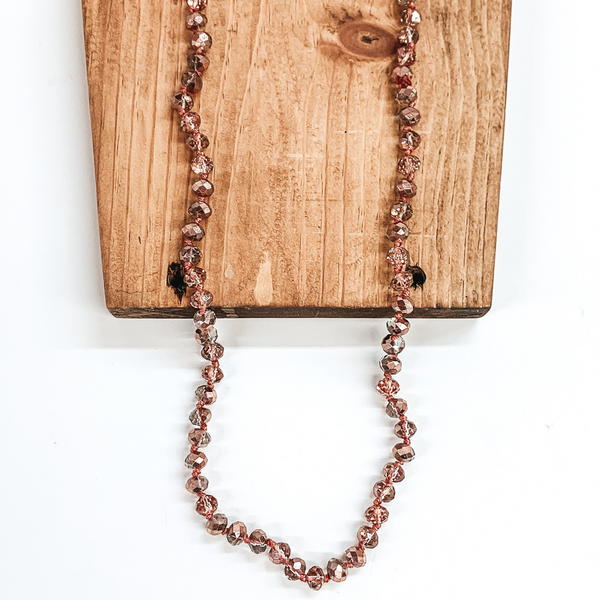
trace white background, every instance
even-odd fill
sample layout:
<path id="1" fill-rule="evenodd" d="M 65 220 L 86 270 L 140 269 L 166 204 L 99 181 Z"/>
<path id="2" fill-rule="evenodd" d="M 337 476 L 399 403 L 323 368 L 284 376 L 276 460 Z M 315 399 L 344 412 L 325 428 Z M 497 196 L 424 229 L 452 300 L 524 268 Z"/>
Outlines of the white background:
<path id="1" fill-rule="evenodd" d="M 104 309 L 80 1 L 5 2 L 0 5 L 0 189 L 1 205 L 0 596 L 6 600 L 168 600 L 188 598 L 305 598 L 314 594 L 305 585 L 288 582 L 268 559 L 207 535 L 184 487 L 187 420 L 198 378 L 198 354 L 189 321 L 116 320 Z M 352 572 L 346 584 L 329 584 L 320 594 L 352 599 L 401 597 L 411 600 L 590 599 L 599 597 L 600 416 L 598 384 L 599 300 L 599 211 L 598 3 L 533 0 L 514 3 L 506 135 L 493 311 L 480 320 L 413 321 L 400 382 L 419 430 L 414 440 L 417 456 L 390 507 L 392 515 L 364 569 Z M 225 513 L 291 544 L 294 554 L 321 565 L 350 545 L 370 497 L 370 489 L 395 440 L 374 388 L 384 320 L 241 320 L 220 323 L 226 375 L 214 413 L 207 475 Z"/>

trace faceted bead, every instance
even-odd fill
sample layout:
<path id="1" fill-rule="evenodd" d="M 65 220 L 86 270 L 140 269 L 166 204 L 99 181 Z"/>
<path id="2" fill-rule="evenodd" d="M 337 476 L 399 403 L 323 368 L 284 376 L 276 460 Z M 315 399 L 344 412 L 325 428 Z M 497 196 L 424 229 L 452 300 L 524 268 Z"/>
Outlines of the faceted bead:
<path id="1" fill-rule="evenodd" d="M 417 192 L 417 186 L 413 183 L 407 180 L 401 180 L 396 183 L 396 192 L 401 196 L 407 198 L 411 198 L 415 196 Z"/>
<path id="2" fill-rule="evenodd" d="M 217 367 L 213 365 L 209 365 L 202 370 L 202 377 L 208 381 L 213 381 L 216 383 L 223 379 L 223 371 Z"/>
<path id="3" fill-rule="evenodd" d="M 307 571 L 306 575 L 306 579 L 309 587 L 317 592 L 322 586 L 324 578 L 324 573 L 322 569 L 317 566 L 313 566 Z"/>
<path id="4" fill-rule="evenodd" d="M 206 477 L 199 475 L 201 476 L 195 477 L 191 477 L 186 483 L 186 490 L 191 493 L 195 494 L 199 494 L 207 489 L 208 485 L 208 481 Z"/>
<path id="5" fill-rule="evenodd" d="M 388 484 L 384 481 L 380 481 L 375 484 L 373 488 L 373 492 L 376 497 L 380 498 L 382 502 L 388 502 L 394 499 L 395 495 L 395 490 L 393 485 Z"/>
<path id="6" fill-rule="evenodd" d="M 192 112 L 188 112 L 181 116 L 180 125 L 183 131 L 187 133 L 193 133 L 197 131 L 201 123 L 201 119 L 198 113 Z"/>
<path id="7" fill-rule="evenodd" d="M 401 336 L 389 335 L 383 339 L 382 344 L 382 348 L 387 354 L 391 354 L 395 355 L 403 351 L 405 347 L 405 341 Z"/>
<path id="8" fill-rule="evenodd" d="M 202 312 L 196 312 L 193 318 L 194 325 L 199 328 L 205 325 L 213 325 L 216 321 L 216 315 L 214 311 L 209 309 Z"/>
<path id="9" fill-rule="evenodd" d="M 206 408 L 202 408 L 201 410 L 195 409 L 190 413 L 189 418 L 190 422 L 194 425 L 199 426 L 210 421 L 212 414 L 210 410 Z"/>
<path id="10" fill-rule="evenodd" d="M 376 387 L 378 392 L 385 396 L 391 396 L 398 392 L 400 388 L 400 386 L 398 382 L 392 379 L 382 378 L 378 383 Z"/>
<path id="11" fill-rule="evenodd" d="M 191 94 L 199 93 L 202 88 L 203 84 L 202 77 L 194 71 L 186 72 L 182 75 L 181 82 L 182 86 Z"/>
<path id="12" fill-rule="evenodd" d="M 409 131 L 405 131 L 402 136 L 400 142 L 402 149 L 406 151 L 408 150 L 413 151 L 420 145 L 421 138 L 419 134 L 411 130 Z"/>
<path id="13" fill-rule="evenodd" d="M 212 361 L 214 359 L 219 359 L 223 356 L 224 352 L 224 348 L 222 345 L 215 343 L 211 344 L 206 344 L 203 348 L 201 352 L 202 357 L 206 360 Z"/>
<path id="14" fill-rule="evenodd" d="M 207 462 L 207 458 L 205 454 L 201 452 L 192 452 L 185 458 L 185 463 L 188 468 L 200 470 L 206 466 Z"/>
<path id="15" fill-rule="evenodd" d="M 214 166 L 213 161 L 208 157 L 203 154 L 200 154 L 193 158 L 191 165 L 191 168 L 194 173 L 206 176 L 213 170 Z"/>
<path id="16" fill-rule="evenodd" d="M 416 125 L 421 119 L 421 114 L 416 108 L 408 106 L 400 111 L 399 115 L 401 122 L 405 125 Z"/>
<path id="17" fill-rule="evenodd" d="M 213 513 L 218 507 L 218 503 L 215 497 L 210 495 L 202 494 L 199 498 L 196 504 L 196 511 L 199 514 L 205 516 L 208 512 Z"/>
<path id="18" fill-rule="evenodd" d="M 195 394 L 196 398 L 198 402 L 204 405 L 212 405 L 216 401 L 217 397 L 217 392 L 212 388 L 206 385 L 201 385 L 196 389 Z"/>
<path id="19" fill-rule="evenodd" d="M 189 240 L 194 241 L 201 241 L 205 234 L 204 229 L 195 223 L 191 223 L 185 225 L 182 229 L 183 236 Z"/>
<path id="20" fill-rule="evenodd" d="M 421 19 L 420 15 L 416 9 L 406 8 L 400 11 L 400 23 L 403 25 L 415 25 L 420 23 Z"/>
<path id="21" fill-rule="evenodd" d="M 415 434 L 417 430 L 416 426 L 413 422 L 406 420 L 406 429 L 407 437 L 411 437 Z M 402 422 L 400 422 L 395 425 L 394 432 L 396 436 L 400 438 L 404 438 L 405 431 Z"/>
<path id="22" fill-rule="evenodd" d="M 412 285 L 413 281 L 413 277 L 412 272 L 408 271 L 403 271 L 396 274 L 393 279 L 391 283 L 391 287 L 398 292 L 401 292 L 408 289 Z"/>
<path id="23" fill-rule="evenodd" d="M 389 355 L 384 357 L 380 361 L 380 367 L 384 372 L 388 372 L 393 375 L 399 373 L 402 368 L 402 364 L 400 360 L 394 355 Z"/>
<path id="24" fill-rule="evenodd" d="M 414 306 L 411 299 L 407 298 L 397 297 L 392 303 L 392 307 L 394 311 L 399 312 L 405 314 L 409 314 L 413 312 Z"/>
<path id="25" fill-rule="evenodd" d="M 194 53 L 189 55 L 187 59 L 187 64 L 189 69 L 200 73 L 204 71 L 209 67 L 210 61 L 207 57 L 201 54 Z"/>
<path id="26" fill-rule="evenodd" d="M 190 42 L 191 46 L 199 53 L 205 53 L 212 45 L 212 38 L 207 32 L 203 31 L 199 31 L 194 33 Z"/>
<path id="27" fill-rule="evenodd" d="M 392 451 L 394 456 L 398 461 L 403 462 L 409 462 L 413 460 L 415 456 L 414 449 L 409 445 L 405 443 L 399 443 L 394 446 Z"/>
<path id="28" fill-rule="evenodd" d="M 210 182 L 205 179 L 201 179 L 195 182 L 192 186 L 192 190 L 199 196 L 203 197 L 207 197 L 212 195 L 214 191 L 214 186 Z"/>
<path id="29" fill-rule="evenodd" d="M 190 305 L 195 308 L 207 307 L 211 305 L 213 301 L 213 297 L 211 293 L 206 290 L 202 292 L 195 292 L 190 298 Z"/>
<path id="30" fill-rule="evenodd" d="M 304 560 L 300 558 L 296 557 L 291 559 L 291 564 L 285 566 L 284 571 L 285 574 L 288 579 L 293 581 L 300 579 L 300 574 L 304 574 L 306 569 L 306 564 Z"/>
<path id="31" fill-rule="evenodd" d="M 358 531 L 357 536 L 358 541 L 363 544 L 367 548 L 375 548 L 378 544 L 378 535 L 371 527 L 365 526 L 361 526 Z"/>
<path id="32" fill-rule="evenodd" d="M 409 331 L 410 327 L 410 323 L 402 317 L 398 317 L 390 320 L 387 323 L 387 328 L 389 332 L 393 334 L 404 335 Z"/>
<path id="33" fill-rule="evenodd" d="M 396 95 L 396 101 L 402 106 L 407 106 L 412 103 L 416 101 L 417 97 L 417 91 L 412 87 L 408 86 L 400 89 Z"/>
<path id="34" fill-rule="evenodd" d="M 207 4 L 207 0 L 187 0 L 187 3 L 189 7 L 193 10 L 202 10 L 206 8 Z"/>
<path id="35" fill-rule="evenodd" d="M 398 419 L 401 414 L 405 413 L 408 407 L 406 401 L 402 399 L 395 399 L 389 402 L 386 408 L 386 414 L 392 418 Z"/>
<path id="36" fill-rule="evenodd" d="M 187 113 L 193 106 L 193 98 L 188 94 L 181 91 L 174 93 L 171 99 L 171 106 L 176 110 L 182 110 Z"/>
<path id="37" fill-rule="evenodd" d="M 199 268 L 197 268 L 188 272 L 184 276 L 184 283 L 189 287 L 197 287 L 201 285 L 206 278 L 206 270 Z"/>
<path id="38" fill-rule="evenodd" d="M 393 206 L 390 212 L 393 218 L 405 221 L 409 221 L 413 214 L 413 210 L 411 205 L 404 201 L 400 201 Z"/>
<path id="39" fill-rule="evenodd" d="M 279 542 L 274 545 L 270 550 L 268 555 L 271 562 L 275 564 L 281 564 L 284 559 L 289 558 L 291 551 L 290 547 L 287 543 Z"/>
<path id="40" fill-rule="evenodd" d="M 327 573 L 331 581 L 336 582 L 342 582 L 346 580 L 347 576 L 347 569 L 342 563 L 339 559 L 333 558 L 328 561 L 327 567 Z"/>
<path id="41" fill-rule="evenodd" d="M 227 524 L 228 522 L 227 518 L 224 514 L 216 513 L 218 514 L 213 514 L 211 518 L 207 521 L 206 526 L 207 532 L 212 535 L 219 535 L 223 533 L 227 528 Z"/>
<path id="42" fill-rule="evenodd" d="M 203 134 L 196 132 L 195 135 L 190 136 L 186 138 L 185 142 L 188 147 L 195 151 L 202 150 L 206 149 L 209 145 L 209 141 L 207 137 Z"/>
<path id="43" fill-rule="evenodd" d="M 207 24 L 207 20 L 206 16 L 199 12 L 193 12 L 188 15 L 185 20 L 186 27 L 191 30 L 196 31 L 200 29 L 204 29 Z"/>
<path id="44" fill-rule="evenodd" d="M 417 43 L 419 37 L 419 33 L 417 28 L 409 26 L 404 26 L 399 32 L 397 38 L 399 44 Z"/>
<path id="45" fill-rule="evenodd" d="M 393 264 L 395 268 L 401 269 L 406 264 L 410 261 L 410 256 L 408 251 L 406 248 L 394 246 L 388 250 L 388 253 L 386 258 L 389 262 Z"/>
<path id="46" fill-rule="evenodd" d="M 218 337 L 217 329 L 209 325 L 195 331 L 195 338 L 198 344 L 203 346 L 208 343 L 212 343 L 216 341 Z"/>
<path id="47" fill-rule="evenodd" d="M 414 64 L 416 59 L 416 54 L 414 48 L 406 45 L 403 45 L 399 47 L 397 52 L 398 56 L 398 62 L 399 66 L 410 66 Z"/>
<path id="48" fill-rule="evenodd" d="M 413 72 L 411 70 L 408 66 L 399 66 L 393 69 L 392 75 L 396 82 L 398 86 L 402 88 L 407 87 L 412 85 Z"/>
<path id="49" fill-rule="evenodd" d="M 190 205 L 188 209 L 188 213 L 192 216 L 197 219 L 207 219 L 212 215 L 212 210 L 207 203 L 202 201 L 198 201 Z"/>
<path id="50" fill-rule="evenodd" d="M 256 529 L 251 533 L 249 537 L 250 539 L 249 543 L 250 549 L 253 553 L 258 554 L 264 552 L 267 548 L 266 541 L 267 537 L 264 531 L 260 529 Z"/>
<path id="51" fill-rule="evenodd" d="M 200 448 L 204 448 L 210 443 L 211 439 L 210 434 L 206 431 L 202 429 L 194 429 L 189 432 L 188 437 L 189 443 Z"/>
<path id="52" fill-rule="evenodd" d="M 227 531 L 226 537 L 228 542 L 233 546 L 236 546 L 243 543 L 245 537 L 247 533 L 247 529 L 245 524 L 241 521 L 237 521 L 230 525 Z"/>
<path id="53" fill-rule="evenodd" d="M 387 237 L 392 241 L 401 240 L 403 241 L 407 239 L 410 233 L 410 231 L 407 225 L 403 223 L 394 223 L 388 228 L 387 233 Z"/>
<path id="54" fill-rule="evenodd" d="M 198 247 L 192 246 L 186 246 L 181 249 L 180 254 L 180 260 L 183 262 L 187 262 L 193 264 L 197 264 L 202 257 L 202 253 Z"/>
<path id="55" fill-rule="evenodd" d="M 400 464 L 390 462 L 385 465 L 383 469 L 383 474 L 385 478 L 390 480 L 394 483 L 398 483 L 404 480 L 405 474 Z"/>
<path id="56" fill-rule="evenodd" d="M 345 555 L 348 561 L 355 567 L 363 567 L 366 563 L 366 554 L 363 549 L 357 546 L 352 546 L 345 551 Z"/>
<path id="57" fill-rule="evenodd" d="M 365 516 L 368 521 L 374 524 L 380 525 L 388 520 L 389 516 L 389 511 L 385 507 L 381 506 L 375 506 L 375 505 L 368 508 L 365 513 Z"/>

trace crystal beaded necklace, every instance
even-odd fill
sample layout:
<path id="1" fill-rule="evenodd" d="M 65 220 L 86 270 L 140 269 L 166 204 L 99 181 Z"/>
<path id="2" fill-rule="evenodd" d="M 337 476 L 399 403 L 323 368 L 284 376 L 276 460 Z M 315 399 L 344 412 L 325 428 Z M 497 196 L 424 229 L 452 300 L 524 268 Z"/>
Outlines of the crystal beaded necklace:
<path id="1" fill-rule="evenodd" d="M 213 213 L 208 201 L 215 190 L 209 179 L 214 163 L 205 153 L 210 141 L 200 131 L 201 117 L 193 111 L 193 95 L 201 91 L 203 73 L 209 66 L 208 51 L 212 44 L 212 38 L 206 31 L 207 19 L 203 12 L 209 0 L 186 0 L 189 11 L 184 23 L 191 34 L 192 53 L 187 57 L 188 71 L 181 77 L 181 88 L 172 96 L 171 103 L 178 114 L 180 127 L 187 136 L 185 142 L 192 151 L 191 170 L 200 177 L 191 187 L 198 199 L 187 209 L 193 220 L 182 228 L 184 243 L 180 255 L 186 287 L 195 288 L 189 302 L 197 311 L 193 318 L 196 340 L 202 347 L 201 356 L 210 363 L 201 372 L 206 383 L 195 390 L 196 406 L 189 416 L 193 427 L 188 436 L 191 447 L 185 463 L 192 470 L 186 489 L 197 497 L 196 512 L 206 519 L 206 529 L 210 535 L 223 535 L 232 546 L 246 544 L 252 552 L 258 554 L 266 552 L 273 563 L 282 565 L 287 579 L 305 582 L 312 590 L 319 590 L 325 583 L 345 581 L 349 569 L 365 566 L 366 550 L 377 546 L 379 530 L 390 514 L 383 505 L 395 497 L 394 484 L 404 480 L 403 464 L 415 458 L 410 440 L 417 428 L 406 417 L 407 403 L 396 396 L 400 386 L 392 376 L 400 372 L 402 366 L 398 356 L 405 346 L 403 336 L 411 326 L 404 316 L 414 311 L 409 291 L 417 282 L 412 276 L 418 272 L 410 264 L 410 256 L 404 245 L 410 231 L 406 223 L 412 216 L 412 207 L 407 201 L 416 195 L 417 189 L 413 181 L 421 162 L 413 153 L 420 143 L 420 137 L 412 128 L 421 118 L 415 104 L 417 93 L 412 84 L 413 74 L 410 68 L 415 63 L 420 15 L 412 1 L 399 0 L 398 63 L 391 76 L 398 87 L 396 99 L 399 104 L 399 124 L 401 157 L 398 163 L 399 176 L 395 186 L 396 202 L 391 209 L 391 222 L 386 235 L 394 244 L 386 256 L 396 272 L 390 286 L 397 293 L 392 305 L 395 316 L 387 323 L 388 335 L 381 341 L 385 355 L 379 363 L 384 375 L 377 385 L 377 391 L 387 400 L 386 413 L 395 420 L 394 433 L 401 440 L 392 449 L 393 460 L 383 467 L 383 478 L 373 486 L 373 502 L 365 512 L 366 523 L 359 528 L 356 542 L 339 557 L 330 559 L 326 567 L 312 566 L 307 571 L 304 559 L 292 556 L 288 543 L 272 540 L 261 528 L 249 532 L 241 520 L 230 523 L 225 515 L 217 511 L 218 503 L 216 497 L 207 493 L 208 481 L 201 473 L 207 463 L 207 456 L 200 450 L 208 446 L 211 440 L 207 425 L 211 418 L 210 406 L 218 399 L 215 386 L 224 377 L 218 361 L 224 354 L 224 347 L 217 342 L 216 316 L 211 307 L 214 296 L 204 288 L 206 272 L 198 266 L 203 254 L 194 243 L 202 240 L 205 234 L 202 224 Z"/>

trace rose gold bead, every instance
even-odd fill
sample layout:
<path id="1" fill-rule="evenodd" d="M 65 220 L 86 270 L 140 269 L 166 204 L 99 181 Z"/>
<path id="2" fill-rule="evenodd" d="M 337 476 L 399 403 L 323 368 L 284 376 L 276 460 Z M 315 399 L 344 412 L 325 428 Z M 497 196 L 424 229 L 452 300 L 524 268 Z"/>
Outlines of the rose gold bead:
<path id="1" fill-rule="evenodd" d="M 301 578 L 301 574 L 304 574 L 306 569 L 306 564 L 304 560 L 300 558 L 296 557 L 291 559 L 291 564 L 285 566 L 284 572 L 287 578 L 293 581 Z"/>
<path id="2" fill-rule="evenodd" d="M 189 7 L 193 10 L 202 10 L 206 8 L 207 4 L 207 0 L 187 0 L 187 3 Z"/>
<path id="3" fill-rule="evenodd" d="M 204 379 L 211 382 L 220 382 L 223 378 L 223 374 L 222 370 L 218 367 L 210 365 L 203 369 L 201 374 Z"/>
<path id="4" fill-rule="evenodd" d="M 218 503 L 215 497 L 207 494 L 202 494 L 199 498 L 196 504 L 196 510 L 199 514 L 205 516 L 208 512 L 213 513 L 218 507 Z"/>
<path id="5" fill-rule="evenodd" d="M 389 373 L 392 375 L 396 374 L 400 372 L 402 368 L 402 364 L 396 355 L 387 355 L 380 360 L 380 367 L 384 373 Z"/>
<path id="6" fill-rule="evenodd" d="M 385 465 L 383 469 L 383 474 L 386 479 L 390 479 L 394 483 L 398 483 L 404 480 L 405 476 L 404 471 L 402 467 L 399 463 L 394 463 L 390 462 Z"/>
<path id="7" fill-rule="evenodd" d="M 256 529 L 250 534 L 249 539 L 249 545 L 252 552 L 258 554 L 264 552 L 267 548 L 266 543 L 267 537 L 264 531 L 260 529 Z"/>
<path id="8" fill-rule="evenodd" d="M 397 297 L 392 303 L 392 307 L 394 311 L 399 312 L 403 314 L 409 314 L 413 312 L 414 306 L 410 297 L 405 298 Z"/>
<path id="9" fill-rule="evenodd" d="M 207 458 L 205 454 L 201 452 L 192 452 L 185 458 L 185 463 L 188 468 L 195 469 L 200 469 L 204 468 L 207 463 Z"/>
<path id="10" fill-rule="evenodd" d="M 353 566 L 357 568 L 362 567 L 366 564 L 366 553 L 362 549 L 357 546 L 352 546 L 345 551 L 345 555 L 347 559 Z"/>
<path id="11" fill-rule="evenodd" d="M 193 34 L 191 39 L 190 44 L 196 52 L 201 53 L 205 53 L 212 45 L 212 38 L 207 32 L 203 31 L 198 31 Z"/>
<path id="12" fill-rule="evenodd" d="M 324 581 L 324 573 L 322 569 L 317 566 L 313 566 L 307 571 L 306 575 L 306 579 L 309 587 L 317 592 L 321 588 Z"/>
<path id="13" fill-rule="evenodd" d="M 410 323 L 399 314 L 394 318 L 387 322 L 387 328 L 390 333 L 398 335 L 404 335 L 409 332 L 410 327 Z"/>
<path id="14" fill-rule="evenodd" d="M 227 528 L 227 517 L 223 514 L 217 513 L 219 514 L 213 514 L 211 518 L 207 521 L 206 526 L 207 532 L 212 535 L 219 535 L 223 533 Z"/>
<path id="15" fill-rule="evenodd" d="M 214 191 L 214 187 L 212 183 L 205 179 L 201 179 L 192 184 L 192 191 L 201 197 L 207 197 L 212 195 Z"/>
<path id="16" fill-rule="evenodd" d="M 407 289 L 412 285 L 413 281 L 413 277 L 412 272 L 408 271 L 403 271 L 396 274 L 391 282 L 391 286 L 395 291 L 400 292 Z"/>
<path id="17" fill-rule="evenodd" d="M 201 448 L 207 447 L 211 440 L 210 434 L 208 432 L 201 429 L 192 429 L 188 435 L 188 439 L 190 444 Z"/>
<path id="18" fill-rule="evenodd" d="M 212 215 L 212 210 L 206 202 L 202 201 L 198 201 L 193 203 L 188 209 L 188 213 L 192 216 L 197 219 L 207 219 Z"/>
<path id="19" fill-rule="evenodd" d="M 197 132 L 201 123 L 201 118 L 197 113 L 193 112 L 187 112 L 181 117 L 180 121 L 180 125 L 182 129 L 185 133 L 192 133 Z"/>
<path id="20" fill-rule="evenodd" d="M 376 388 L 378 392 L 387 397 L 392 395 L 398 392 L 400 388 L 399 383 L 393 379 L 382 378 L 377 384 Z"/>
<path id="21" fill-rule="evenodd" d="M 198 494 L 206 490 L 208 485 L 208 481 L 206 477 L 200 475 L 197 477 L 193 477 L 189 479 L 186 483 L 186 490 L 191 493 Z"/>
<path id="22" fill-rule="evenodd" d="M 398 461 L 403 462 L 409 462 L 413 460 L 415 456 L 414 449 L 409 445 L 405 443 L 399 443 L 394 446 L 392 451 L 394 456 Z"/>
<path id="23" fill-rule="evenodd" d="M 416 426 L 413 422 L 406 420 L 406 431 L 407 437 L 411 437 L 415 434 L 417 430 Z M 405 435 L 404 427 L 401 421 L 395 425 L 394 432 L 396 436 L 404 439 Z"/>
<path id="24" fill-rule="evenodd" d="M 389 402 L 386 408 L 386 414 L 392 418 L 397 418 L 407 410 L 407 403 L 402 399 L 395 399 Z"/>
<path id="25" fill-rule="evenodd" d="M 410 231 L 407 225 L 403 223 L 394 223 L 388 228 L 387 233 L 387 237 L 392 241 L 401 240 L 403 241 L 407 239 L 410 233 Z"/>
<path id="26" fill-rule="evenodd" d="M 336 582 L 342 582 L 346 580 L 347 576 L 347 568 L 343 565 L 341 561 L 335 558 L 329 560 L 327 567 L 327 573 L 331 581 Z"/>
<path id="27" fill-rule="evenodd" d="M 203 154 L 193 157 L 191 164 L 191 168 L 194 173 L 201 175 L 205 177 L 209 175 L 212 171 L 214 167 L 213 161 L 208 157 Z"/>
<path id="28" fill-rule="evenodd" d="M 382 502 L 388 502 L 394 499 L 395 495 L 395 490 L 393 485 L 389 484 L 384 481 L 380 481 L 375 484 L 373 488 L 373 492 L 376 497 L 380 498 Z"/>
<path id="29" fill-rule="evenodd" d="M 230 525 L 227 531 L 227 535 L 226 536 L 227 540 L 232 546 L 236 546 L 244 542 L 244 539 L 247 534 L 247 530 L 246 526 L 243 522 L 237 521 Z"/>
<path id="30" fill-rule="evenodd" d="M 278 542 L 271 548 L 268 555 L 270 560 L 275 564 L 280 564 L 287 558 L 289 558 L 291 551 L 290 546 L 286 543 L 282 542 Z"/>
<path id="31" fill-rule="evenodd" d="M 188 15 L 185 20 L 186 27 L 191 30 L 195 31 L 206 28 L 207 20 L 206 16 L 199 12 L 193 12 Z"/>
<path id="32" fill-rule="evenodd" d="M 189 416 L 190 422 L 194 425 L 199 426 L 206 423 L 210 421 L 212 414 L 210 410 L 206 408 L 199 410 L 196 408 L 191 412 Z"/>
<path id="33" fill-rule="evenodd" d="M 206 385 L 202 385 L 197 388 L 195 394 L 197 401 L 205 405 L 212 405 L 216 401 L 217 397 L 217 392 L 212 388 Z"/>
<path id="34" fill-rule="evenodd" d="M 389 516 L 389 511 L 385 507 L 381 506 L 371 506 L 366 510 L 365 515 L 366 519 L 372 523 L 379 526 L 383 523 L 387 521 Z"/>
<path id="35" fill-rule="evenodd" d="M 410 261 L 410 257 L 409 253 L 405 248 L 401 247 L 397 247 L 393 246 L 388 252 L 386 258 L 396 269 L 401 269 Z"/>
<path id="36" fill-rule="evenodd" d="M 194 71 L 186 72 L 182 75 L 181 82 L 182 86 L 186 89 L 188 93 L 193 94 L 198 93 L 202 89 L 203 83 L 202 78 L 199 74 Z"/>
<path id="37" fill-rule="evenodd" d="M 363 544 L 367 548 L 375 548 L 378 544 L 378 535 L 371 527 L 367 526 L 361 526 L 358 531 L 357 536 L 358 541 Z"/>
<path id="38" fill-rule="evenodd" d="M 182 233 L 184 237 L 191 241 L 200 241 L 204 238 L 205 234 L 204 229 L 195 223 L 190 223 L 185 225 L 182 229 Z"/>

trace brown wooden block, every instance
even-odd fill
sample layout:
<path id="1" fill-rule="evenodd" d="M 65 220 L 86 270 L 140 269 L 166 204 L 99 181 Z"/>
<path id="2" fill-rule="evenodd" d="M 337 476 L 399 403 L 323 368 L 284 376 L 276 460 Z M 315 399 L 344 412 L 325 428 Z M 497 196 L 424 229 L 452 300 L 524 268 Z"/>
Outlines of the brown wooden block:
<path id="1" fill-rule="evenodd" d="M 398 8 L 393 0 L 375 0 L 371 4 L 316 0 L 296 4 L 274 0 L 211 0 L 206 12 L 213 43 L 203 89 L 195 102 L 203 120 L 202 130 L 212 141 L 206 153 L 215 160 L 213 210 L 202 247 L 209 288 L 222 315 L 238 316 L 381 316 L 389 314 L 391 269 L 384 257 L 390 244 L 385 237 L 398 160 L 398 122 L 392 73 Z M 107 306 L 115 316 L 185 316 L 194 311 L 165 285 L 168 265 L 177 259 L 188 206 L 192 201 L 190 157 L 168 101 L 185 69 L 189 35 L 183 24 L 187 6 L 183 0 L 83 0 L 85 31 L 103 263 Z M 418 0 L 422 18 L 415 71 L 422 144 L 416 153 L 422 160 L 408 246 L 413 258 L 428 275 L 424 290 L 415 292 L 416 316 L 465 317 L 485 315 L 491 304 L 504 121 L 511 1 L 507 0 Z"/>

